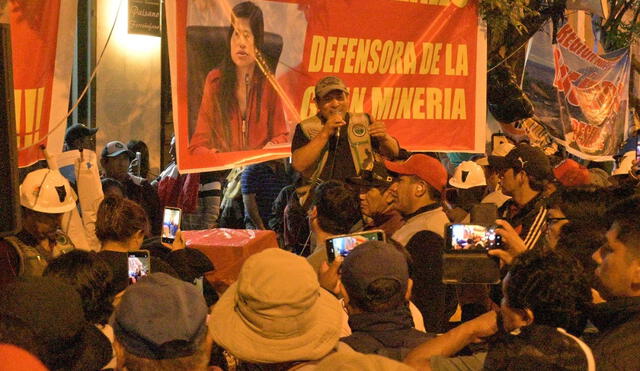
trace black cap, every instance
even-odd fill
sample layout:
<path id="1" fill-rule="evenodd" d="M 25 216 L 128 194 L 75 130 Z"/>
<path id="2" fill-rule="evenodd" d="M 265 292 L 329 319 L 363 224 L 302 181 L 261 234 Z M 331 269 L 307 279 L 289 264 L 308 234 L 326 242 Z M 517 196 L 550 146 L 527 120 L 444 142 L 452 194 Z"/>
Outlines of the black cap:
<path id="1" fill-rule="evenodd" d="M 82 124 L 74 124 L 67 128 L 64 139 L 65 143 L 69 146 L 73 145 L 73 142 L 81 138 L 93 135 L 98 131 L 98 128 L 90 128 Z"/>
<path id="2" fill-rule="evenodd" d="M 351 177 L 346 179 L 347 183 L 358 186 L 364 187 L 387 188 L 392 184 L 394 179 L 389 173 L 382 163 L 376 162 L 372 170 L 362 170 L 359 176 L 355 177 Z"/>
<path id="3" fill-rule="evenodd" d="M 520 143 L 514 148 L 504 157 L 498 156 L 489 156 L 489 165 L 494 168 L 499 169 L 510 169 L 523 170 L 529 175 L 540 180 L 548 180 L 553 179 L 553 174 L 549 159 L 541 149 L 530 145 L 526 143 Z"/>

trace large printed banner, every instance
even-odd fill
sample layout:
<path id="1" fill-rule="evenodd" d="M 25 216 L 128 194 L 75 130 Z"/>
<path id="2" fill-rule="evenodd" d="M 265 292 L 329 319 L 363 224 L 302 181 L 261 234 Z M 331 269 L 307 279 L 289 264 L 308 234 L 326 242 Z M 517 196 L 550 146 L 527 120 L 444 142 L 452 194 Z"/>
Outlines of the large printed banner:
<path id="1" fill-rule="evenodd" d="M 557 32 L 557 44 L 552 46 L 549 33 L 539 32 L 534 37 L 526 67 L 524 90 L 533 102 L 537 118 L 544 123 L 553 139 L 564 146 L 568 152 L 588 160 L 603 161 L 611 160 L 626 137 L 628 122 L 628 98 L 630 67 L 631 62 L 628 48 L 601 55 L 594 54 L 578 37 L 567 23 Z"/>
<path id="2" fill-rule="evenodd" d="M 275 0 L 253 1 L 254 5 L 235 0 L 170 0 L 166 2 L 174 117 L 179 169 L 184 172 L 221 169 L 289 156 L 291 139 L 297 123 L 318 112 L 313 100 L 315 83 L 323 77 L 333 75 L 342 78 L 350 89 L 350 112 L 367 112 L 376 120 L 384 121 L 389 132 L 398 139 L 402 147 L 412 151 L 438 151 L 483 152 L 486 118 L 486 35 L 479 23 L 477 0 Z M 232 21 L 232 8 L 237 17 Z"/>
<path id="3" fill-rule="evenodd" d="M 44 145 L 51 154 L 60 153 L 65 133 L 69 94 L 76 25 L 77 0 L 43 0 L 39 1 L 15 0 L 9 2 L 10 28 L 12 44 L 13 77 L 18 155 L 18 166 L 24 167 L 44 158 L 40 146 Z"/>

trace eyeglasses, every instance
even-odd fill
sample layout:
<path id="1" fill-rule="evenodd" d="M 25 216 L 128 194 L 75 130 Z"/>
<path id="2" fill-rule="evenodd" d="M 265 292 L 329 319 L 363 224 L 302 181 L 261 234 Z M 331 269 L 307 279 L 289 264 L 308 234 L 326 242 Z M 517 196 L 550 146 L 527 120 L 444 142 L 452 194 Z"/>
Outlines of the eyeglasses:
<path id="1" fill-rule="evenodd" d="M 560 221 L 567 220 L 569 220 L 569 218 L 563 217 L 561 218 L 546 218 L 547 222 L 547 224 L 551 225 L 556 223 Z"/>
<path id="2" fill-rule="evenodd" d="M 569 220 L 569 218 L 563 217 L 559 218 L 547 217 L 546 219 L 546 223 L 543 228 L 543 232 L 545 233 L 549 233 L 551 227 L 555 224 L 561 221 L 565 220 Z"/>

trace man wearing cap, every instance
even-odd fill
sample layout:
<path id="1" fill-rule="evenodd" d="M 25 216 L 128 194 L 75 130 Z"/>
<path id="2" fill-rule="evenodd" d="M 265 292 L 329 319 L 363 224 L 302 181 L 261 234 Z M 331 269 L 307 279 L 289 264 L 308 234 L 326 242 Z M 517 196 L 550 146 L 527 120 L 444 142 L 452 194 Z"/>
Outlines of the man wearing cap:
<path id="1" fill-rule="evenodd" d="M 99 128 L 90 128 L 82 124 L 77 123 L 70 126 L 66 131 L 64 139 L 65 151 L 84 149 L 95 150 L 95 135 Z"/>
<path id="2" fill-rule="evenodd" d="M 494 168 L 502 171 L 500 182 L 504 194 L 513 197 L 499 209 L 499 214 L 513 226 L 522 238 L 527 248 L 531 248 L 541 241 L 540 237 L 546 228 L 547 200 L 545 193 L 545 185 L 554 178 L 549 160 L 542 150 L 525 143 L 520 143 L 504 157 L 494 156 L 489 156 L 489 164 Z"/>
<path id="3" fill-rule="evenodd" d="M 477 164 L 482 166 L 484 171 L 487 184 L 486 194 L 480 203 L 494 203 L 499 208 L 512 197 L 503 194 L 500 184 L 500 171 L 490 166 L 489 163 L 488 157 L 483 157 L 476 160 Z M 495 156 L 502 157 L 507 155 L 515 146 L 508 141 L 506 137 L 493 135 L 499 139 L 494 141 L 493 147 L 490 156 Z"/>
<path id="4" fill-rule="evenodd" d="M 295 169 L 316 183 L 332 179 L 342 180 L 359 175 L 361 170 L 372 170 L 375 161 L 380 161 L 376 157 L 380 154 L 388 158 L 393 159 L 397 157 L 400 150 L 397 140 L 387 133 L 384 123 L 379 121 L 372 122 L 368 114 L 348 112 L 349 106 L 349 92 L 343 81 L 333 76 L 329 76 L 322 79 L 316 84 L 314 100 L 318 108 L 318 113 L 298 124 L 292 141 L 292 164 Z"/>
<path id="5" fill-rule="evenodd" d="M 41 276 L 49 261 L 59 255 L 74 249 L 74 245 L 66 234 L 61 231 L 61 226 L 63 214 L 72 210 L 76 207 L 76 194 L 71 187 L 67 179 L 62 176 L 58 170 L 40 169 L 27 174 L 20 188 L 20 202 L 22 209 L 21 229 L 16 235 L 6 236 L 0 240 L 0 284 L 12 282 L 21 277 Z"/>
<path id="6" fill-rule="evenodd" d="M 386 236 L 392 236 L 398 229 L 404 225 L 404 220 L 398 211 L 395 207 L 395 188 L 392 177 L 383 169 L 380 173 L 375 171 L 371 172 L 365 171 L 358 177 L 349 178 L 347 182 L 357 187 L 360 200 L 360 209 L 363 217 L 364 225 L 364 229 L 368 230 L 375 229 L 380 229 L 384 231 Z"/>
<path id="7" fill-rule="evenodd" d="M 393 234 L 392 238 L 406 248 L 412 257 L 412 278 L 414 282 L 414 295 L 411 299 L 423 314 L 426 330 L 430 332 L 440 332 L 445 329 L 448 319 L 455 309 L 455 291 L 442 284 L 442 251 L 444 244 L 443 238 L 446 225 L 449 221 L 440 203 L 442 193 L 447 181 L 447 172 L 438 160 L 424 154 L 415 154 L 403 162 L 395 162 L 385 161 L 386 168 L 391 172 L 397 174 L 396 187 L 396 207 L 406 220 L 405 225 Z"/>
<path id="8" fill-rule="evenodd" d="M 164 273 L 153 273 L 141 279 L 126 290 L 115 313 L 113 326 L 115 337 L 114 347 L 117 357 L 117 369 L 130 371 L 143 370 L 187 370 L 202 371 L 206 370 L 209 362 L 212 342 L 207 326 L 208 308 L 201 293 L 195 285 L 174 278 Z"/>
<path id="9" fill-rule="evenodd" d="M 112 178 L 121 182 L 125 189 L 125 196 L 141 205 L 147 213 L 151 224 L 151 231 L 153 235 L 160 235 L 162 224 L 162 215 L 161 204 L 157 192 L 147 180 L 136 176 L 128 172 L 130 162 L 135 156 L 133 152 L 129 150 L 125 144 L 119 141 L 113 141 L 106 144 L 101 154 L 101 164 L 104 171 L 104 178 Z"/>
<path id="10" fill-rule="evenodd" d="M 408 305 L 413 283 L 409 276 L 407 259 L 403 253 L 391 245 L 380 241 L 368 241 L 356 247 L 344 260 L 341 266 L 341 290 L 346 308 L 349 314 L 349 324 L 352 334 L 340 340 L 359 352 L 377 354 L 402 361 L 409 351 L 431 337 L 427 334 L 415 329 Z"/>

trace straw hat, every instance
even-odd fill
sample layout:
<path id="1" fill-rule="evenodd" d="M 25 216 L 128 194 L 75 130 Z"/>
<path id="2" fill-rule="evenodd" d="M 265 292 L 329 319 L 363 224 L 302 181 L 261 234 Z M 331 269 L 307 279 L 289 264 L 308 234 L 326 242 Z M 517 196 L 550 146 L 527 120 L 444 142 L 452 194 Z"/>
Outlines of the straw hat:
<path id="1" fill-rule="evenodd" d="M 270 248 L 248 258 L 242 268 L 237 282 L 227 289 L 213 309 L 210 321 L 210 328 L 214 341 L 241 360 L 258 363 L 276 363 L 300 360 L 316 360 L 323 357 L 336 347 L 340 337 L 342 309 L 337 299 L 319 286 L 316 273 L 305 259 L 289 252 L 276 248 Z"/>

